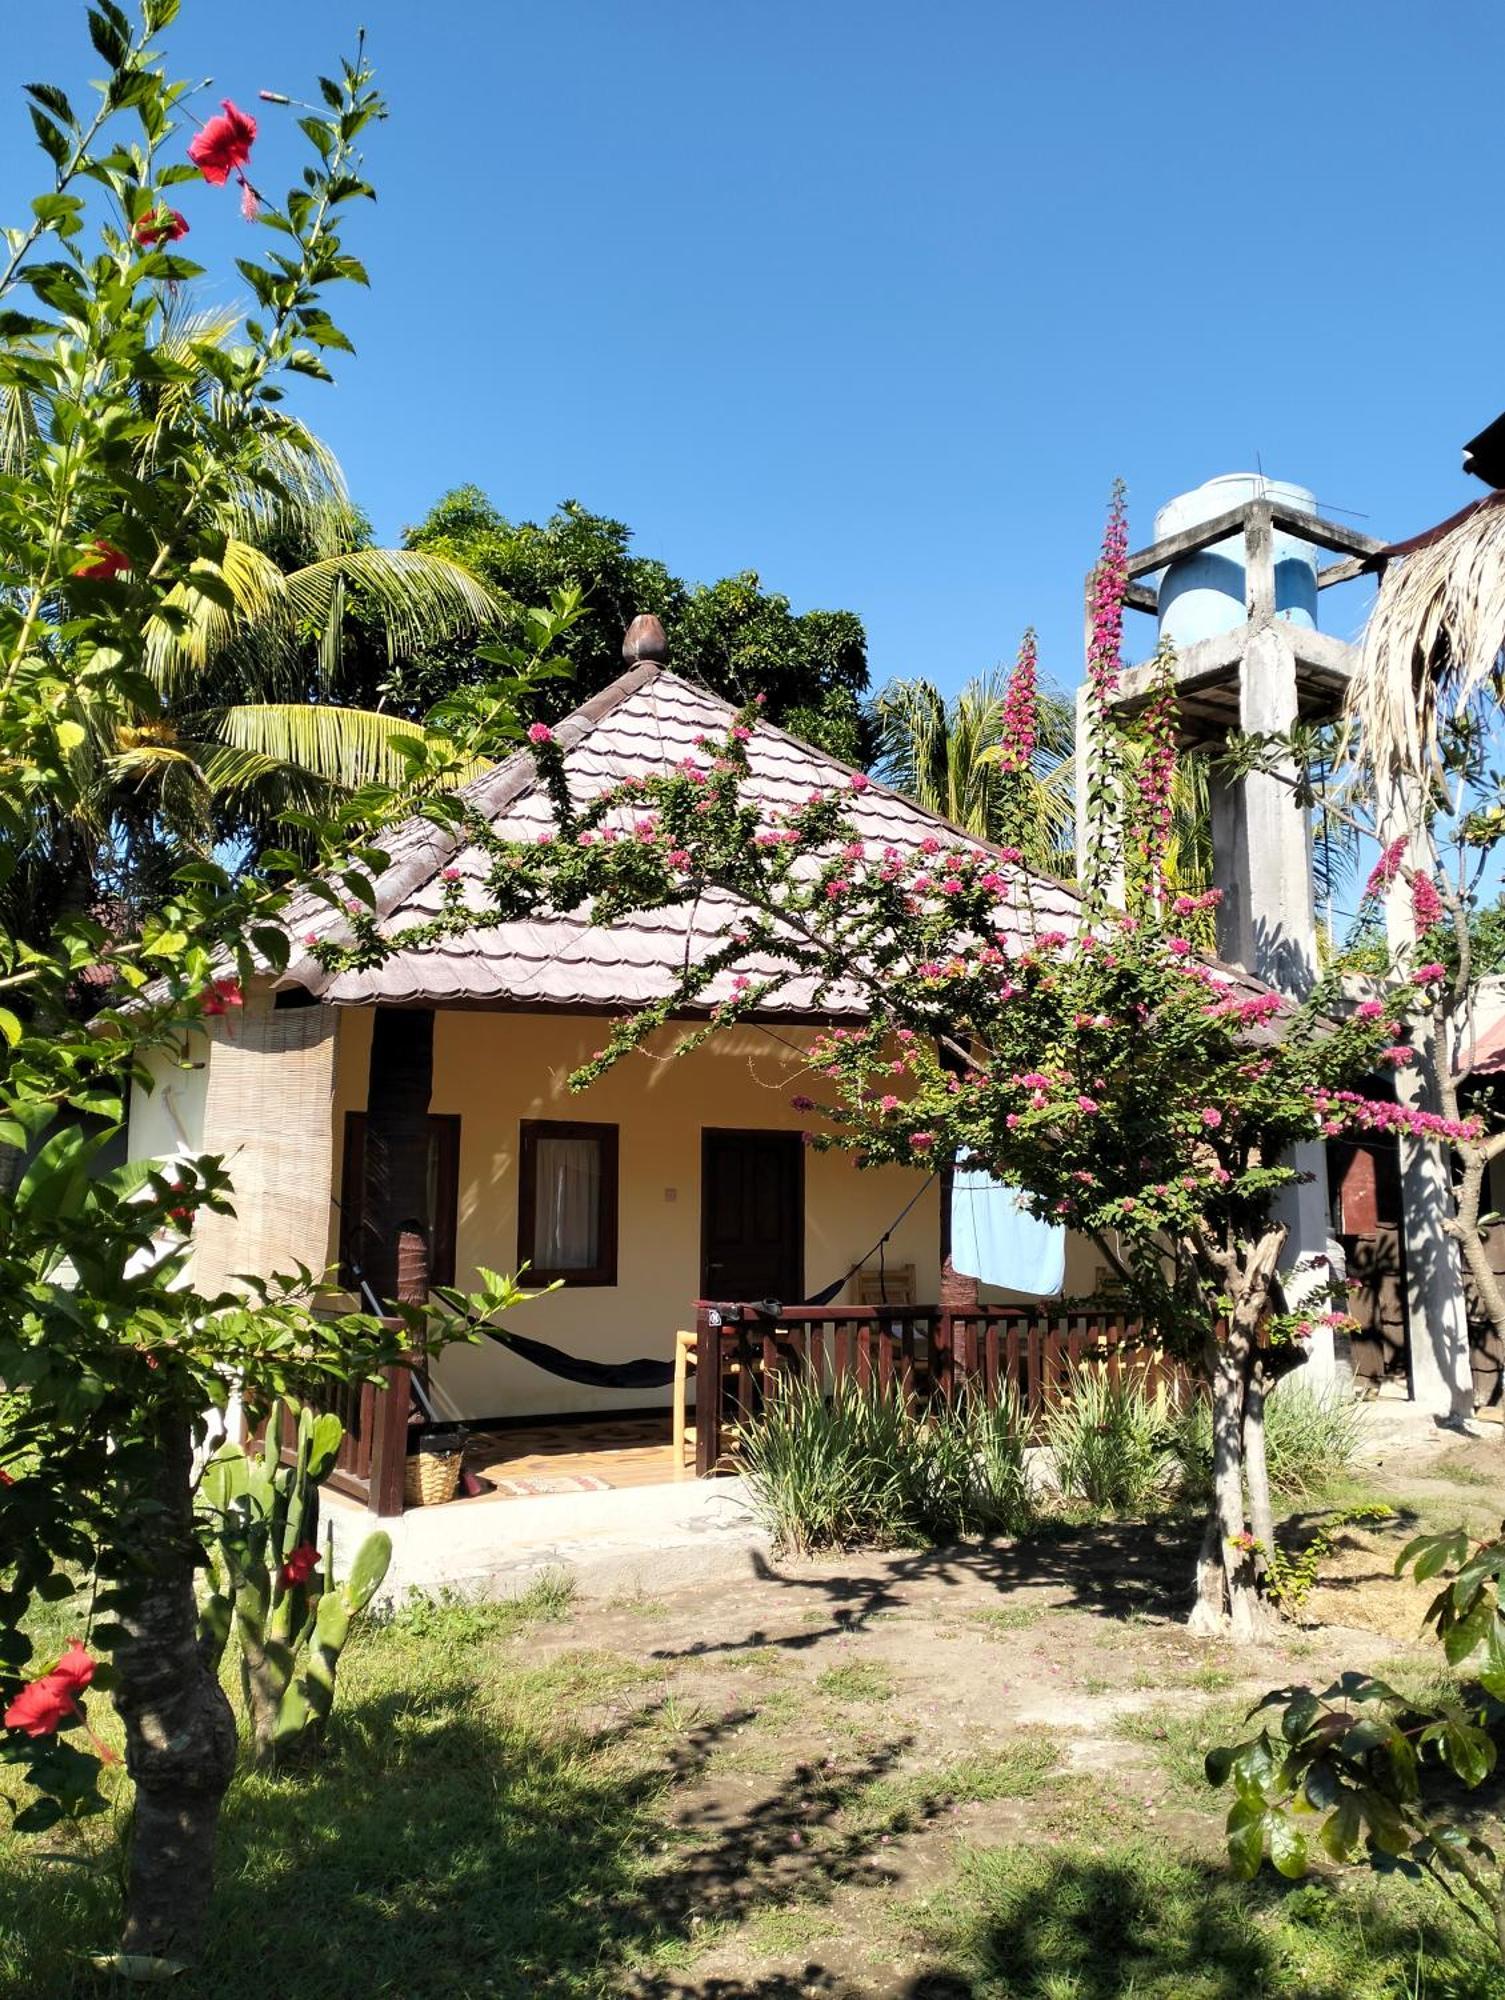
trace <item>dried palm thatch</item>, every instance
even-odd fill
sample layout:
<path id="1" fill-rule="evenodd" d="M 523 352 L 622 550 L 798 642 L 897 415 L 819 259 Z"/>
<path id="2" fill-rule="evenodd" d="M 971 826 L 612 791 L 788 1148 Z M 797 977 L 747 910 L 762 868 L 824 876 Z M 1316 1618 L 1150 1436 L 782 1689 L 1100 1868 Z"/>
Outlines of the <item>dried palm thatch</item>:
<path id="1" fill-rule="evenodd" d="M 1377 773 L 1440 773 L 1446 728 L 1483 700 L 1499 701 L 1505 691 L 1501 654 L 1505 644 L 1505 504 L 1505 495 L 1492 495 L 1440 532 L 1396 550 L 1362 637 L 1358 668 L 1350 687 L 1349 713 Z"/>

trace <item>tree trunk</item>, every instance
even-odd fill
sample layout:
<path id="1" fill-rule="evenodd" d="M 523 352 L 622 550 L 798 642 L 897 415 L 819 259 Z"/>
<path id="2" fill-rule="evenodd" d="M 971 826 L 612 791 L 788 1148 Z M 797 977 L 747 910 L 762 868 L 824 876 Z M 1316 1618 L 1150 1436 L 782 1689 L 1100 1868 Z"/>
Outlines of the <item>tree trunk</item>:
<path id="1" fill-rule="evenodd" d="M 236 1729 L 232 1710 L 213 1670 L 210 1647 L 200 1646 L 194 1586 L 196 1555 L 191 1477 L 192 1443 L 189 1419 L 166 1419 L 158 1441 L 151 1511 L 143 1511 L 135 1540 L 144 1574 L 135 1599 L 117 1614 L 126 1635 L 112 1651 L 117 1680 L 113 1696 L 126 1731 L 126 1769 L 135 1786 L 123 1951 L 170 1960 L 192 1957 L 201 1946 L 210 1905 L 217 1819 L 235 1765 Z"/>
<path id="2" fill-rule="evenodd" d="M 1275 1525 L 1267 1462 L 1265 1421 L 1266 1399 L 1269 1387 L 1269 1372 L 1263 1355 L 1256 1346 L 1244 1395 L 1243 1436 L 1244 1475 L 1248 1493 L 1251 1530 L 1262 1551 L 1256 1559 L 1256 1572 L 1262 1582 L 1269 1566 L 1270 1556 L 1275 1546 Z"/>
<path id="3" fill-rule="evenodd" d="M 1212 1388 L 1214 1506 L 1199 1554 L 1195 1596 L 1188 1627 L 1200 1634 L 1227 1633 L 1242 1643 L 1269 1636 L 1276 1624 L 1261 1594 L 1252 1540 L 1263 1538 L 1245 1529 L 1245 1438 L 1251 1438 L 1257 1458 L 1251 1477 L 1256 1508 L 1263 1507 L 1265 1526 L 1273 1544 L 1273 1521 L 1264 1456 L 1262 1381 L 1251 1418 L 1247 1413 L 1250 1386 L 1260 1368 L 1256 1335 L 1268 1303 L 1276 1266 L 1287 1232 L 1283 1226 L 1272 1227 L 1241 1259 L 1241 1269 L 1230 1256 L 1228 1273 L 1232 1307 L 1223 1337 L 1213 1336 L 1209 1360 Z"/>

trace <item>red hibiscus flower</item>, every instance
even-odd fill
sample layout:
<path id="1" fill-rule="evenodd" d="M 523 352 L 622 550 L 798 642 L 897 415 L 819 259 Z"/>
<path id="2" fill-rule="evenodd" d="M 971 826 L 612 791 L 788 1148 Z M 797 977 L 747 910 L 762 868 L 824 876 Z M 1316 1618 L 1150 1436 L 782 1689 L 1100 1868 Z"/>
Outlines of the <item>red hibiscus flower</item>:
<path id="1" fill-rule="evenodd" d="M 28 1685 L 6 1708 L 3 1719 L 6 1727 L 18 1729 L 35 1738 L 51 1734 L 78 1713 L 77 1697 L 92 1679 L 96 1665 L 80 1642 L 74 1638 L 53 1670 Z"/>
<path id="2" fill-rule="evenodd" d="M 236 107 L 230 99 L 224 99 L 222 113 L 210 119 L 188 145 L 188 158 L 199 168 L 207 182 L 222 186 L 232 173 L 240 175 L 250 156 L 250 151 L 257 134 L 256 120 Z"/>
<path id="3" fill-rule="evenodd" d="M 141 247 L 149 249 L 161 243 L 178 241 L 189 232 L 189 224 L 180 211 L 166 207 L 160 207 L 141 216 L 134 225 L 131 233 L 134 239 Z"/>
<path id="4" fill-rule="evenodd" d="M 0 1468 L 0 1486 L 9 1487 L 14 1486 L 16 1482 L 13 1476 L 3 1468 Z"/>
<path id="5" fill-rule="evenodd" d="M 91 545 L 96 553 L 73 567 L 73 575 L 85 580 L 96 581 L 113 579 L 131 569 L 130 558 L 122 551 L 104 539 L 96 538 Z"/>
<path id="6" fill-rule="evenodd" d="M 280 1579 L 285 1590 L 303 1584 L 318 1566 L 321 1559 L 316 1544 L 306 1543 L 295 1548 L 288 1556 L 280 1571 Z"/>
<path id="7" fill-rule="evenodd" d="M 244 1006 L 244 996 L 239 981 L 233 978 L 220 978 L 214 980 L 202 1000 L 202 1012 L 206 1015 L 225 1015 L 230 1009 Z"/>

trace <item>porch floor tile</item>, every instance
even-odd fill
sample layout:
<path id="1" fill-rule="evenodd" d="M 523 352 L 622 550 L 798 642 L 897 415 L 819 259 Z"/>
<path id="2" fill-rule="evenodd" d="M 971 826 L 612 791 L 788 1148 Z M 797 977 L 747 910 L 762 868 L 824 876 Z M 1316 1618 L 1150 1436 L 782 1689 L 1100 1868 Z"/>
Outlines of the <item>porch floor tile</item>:
<path id="1" fill-rule="evenodd" d="M 518 1429 L 472 1432 L 466 1451 L 466 1469 L 489 1482 L 493 1490 L 478 1498 L 508 1500 L 565 1492 L 581 1492 L 661 1485 L 690 1472 L 677 1473 L 667 1413 L 647 1417 L 610 1419 L 588 1424 L 541 1424 Z"/>

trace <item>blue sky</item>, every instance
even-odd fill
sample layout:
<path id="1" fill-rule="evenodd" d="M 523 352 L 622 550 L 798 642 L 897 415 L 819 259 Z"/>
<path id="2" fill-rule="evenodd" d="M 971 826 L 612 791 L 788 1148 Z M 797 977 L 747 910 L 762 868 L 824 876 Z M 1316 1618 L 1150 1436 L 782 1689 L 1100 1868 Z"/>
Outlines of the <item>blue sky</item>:
<path id="1" fill-rule="evenodd" d="M 538 517 L 567 495 L 632 523 L 641 549 L 696 580 L 751 566 L 798 606 L 851 606 L 867 621 L 874 677 L 923 672 L 949 687 L 1013 651 L 1021 627 L 1037 622 L 1048 672 L 1067 684 L 1080 674 L 1081 587 L 1114 475 L 1128 479 L 1136 544 L 1160 500 L 1215 473 L 1263 465 L 1380 535 L 1411 533 L 1470 498 L 1457 447 L 1505 405 L 1499 162 L 1489 112 L 1505 46 L 1505 17 L 1493 4 L 1219 7 L 1205 5 L 856 0 L 522 0 L 506 7 L 477 0 L 187 0 L 172 39 L 176 68 L 251 106 L 263 85 L 305 95 L 364 20 L 393 108 L 368 150 L 381 199 L 353 233 L 375 291 L 341 302 L 360 354 L 308 407 L 385 538 L 459 481 L 477 481 L 507 513 Z M 6 84 L 41 76 L 72 88 L 95 68 L 74 0 L 6 6 Z M 220 269 L 247 244 L 231 196 L 187 189 L 195 249 Z M 37 189 L 37 156 L 15 91 L 0 133 L 5 220 Z M 298 163 L 290 116 L 262 106 L 257 177 L 280 188 Z M 1334 629 L 1351 627 L 1360 605 L 1332 603 Z"/>

